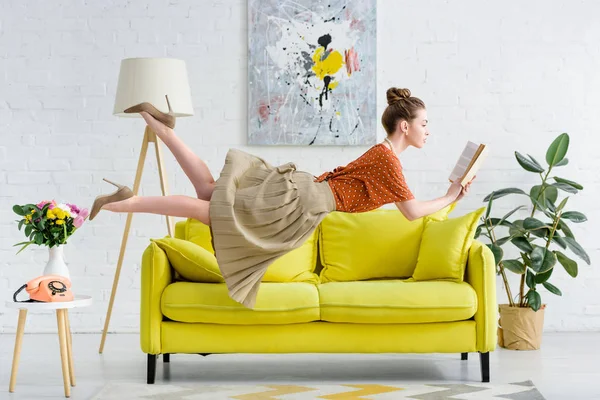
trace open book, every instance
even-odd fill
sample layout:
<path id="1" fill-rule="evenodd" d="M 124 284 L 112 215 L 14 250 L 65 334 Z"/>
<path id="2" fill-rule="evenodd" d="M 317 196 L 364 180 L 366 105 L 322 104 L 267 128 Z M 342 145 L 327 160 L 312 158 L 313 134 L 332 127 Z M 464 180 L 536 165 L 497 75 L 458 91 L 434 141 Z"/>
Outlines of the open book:
<path id="1" fill-rule="evenodd" d="M 464 186 L 472 180 L 473 176 L 475 176 L 487 154 L 487 149 L 485 144 L 476 144 L 470 141 L 468 141 L 451 174 L 449 178 L 450 182 L 459 182 Z"/>

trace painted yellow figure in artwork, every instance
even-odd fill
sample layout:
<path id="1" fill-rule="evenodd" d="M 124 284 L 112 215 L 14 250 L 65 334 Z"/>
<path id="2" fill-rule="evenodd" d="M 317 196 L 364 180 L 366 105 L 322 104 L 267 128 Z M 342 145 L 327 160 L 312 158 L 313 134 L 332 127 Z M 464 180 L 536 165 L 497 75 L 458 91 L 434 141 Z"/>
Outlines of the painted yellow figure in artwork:
<path id="1" fill-rule="evenodd" d="M 325 76 L 333 76 L 343 65 L 343 58 L 342 54 L 337 51 L 333 51 L 322 61 L 322 56 L 325 50 L 325 48 L 321 46 L 316 49 L 314 53 L 312 58 L 314 62 L 312 69 L 313 71 L 320 80 L 323 80 Z M 339 83 L 336 81 L 332 81 L 327 88 L 331 89 L 335 88 Z"/>

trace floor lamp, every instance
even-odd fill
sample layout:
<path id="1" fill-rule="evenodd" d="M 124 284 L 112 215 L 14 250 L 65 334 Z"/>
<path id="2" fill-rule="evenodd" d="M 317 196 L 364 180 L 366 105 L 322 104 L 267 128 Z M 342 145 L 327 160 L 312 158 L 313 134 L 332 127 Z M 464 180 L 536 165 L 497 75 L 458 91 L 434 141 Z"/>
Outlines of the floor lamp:
<path id="1" fill-rule="evenodd" d="M 176 117 L 193 116 L 193 109 L 185 61 L 168 58 L 130 58 L 122 60 L 120 70 L 113 114 L 122 117 L 142 117 L 138 114 L 126 114 L 122 111 L 141 102 L 149 102 L 162 112 L 168 112 L 166 94 L 172 109 L 172 115 Z M 133 188 L 134 194 L 138 194 L 141 178 L 149 144 L 154 143 L 162 194 L 167 196 L 167 185 L 160 140 L 150 128 L 146 126 L 143 137 Z M 122 238 L 120 251 L 100 345 L 99 353 L 103 352 L 105 342 L 126 247 L 133 214 L 128 213 L 124 231 Z M 166 216 L 168 234 L 173 237 L 173 226 L 171 217 Z"/>

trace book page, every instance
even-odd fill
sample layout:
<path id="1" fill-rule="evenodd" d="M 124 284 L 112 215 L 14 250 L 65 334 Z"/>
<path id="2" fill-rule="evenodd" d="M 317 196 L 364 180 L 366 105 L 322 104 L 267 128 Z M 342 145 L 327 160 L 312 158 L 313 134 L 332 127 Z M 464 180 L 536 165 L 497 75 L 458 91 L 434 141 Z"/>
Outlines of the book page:
<path id="1" fill-rule="evenodd" d="M 471 167 L 467 172 L 463 178 L 462 181 L 463 186 L 467 184 L 476 175 L 487 155 L 487 147 L 483 146 L 481 152 Z"/>
<path id="2" fill-rule="evenodd" d="M 468 141 L 453 170 L 450 175 L 449 180 L 452 182 L 463 177 L 466 171 L 477 151 L 480 146 L 470 141 Z"/>

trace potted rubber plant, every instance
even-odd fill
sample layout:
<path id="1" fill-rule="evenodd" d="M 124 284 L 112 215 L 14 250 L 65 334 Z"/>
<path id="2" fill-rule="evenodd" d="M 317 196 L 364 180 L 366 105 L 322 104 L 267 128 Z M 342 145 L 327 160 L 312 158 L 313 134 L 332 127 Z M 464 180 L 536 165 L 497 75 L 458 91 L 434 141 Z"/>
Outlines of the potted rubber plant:
<path id="1" fill-rule="evenodd" d="M 487 245 L 494 255 L 497 274 L 501 276 L 509 303 L 499 305 L 500 317 L 498 335 L 499 345 L 508 349 L 523 350 L 540 349 L 545 307 L 539 288 L 542 287 L 554 295 L 562 296 L 561 290 L 550 282 L 555 268 L 562 268 L 574 279 L 578 274 L 578 263 L 570 253 L 590 265 L 590 257 L 577 241 L 569 225 L 571 223 L 582 223 L 588 220 L 582 212 L 568 209 L 568 199 L 583 190 L 583 186 L 578 183 L 553 174 L 555 170 L 568 164 L 567 152 L 570 140 L 567 133 L 562 133 L 551 143 L 546 152 L 547 167 L 542 166 L 534 157 L 515 152 L 516 161 L 525 170 L 539 175 L 540 183 L 534 185 L 527 191 L 515 187 L 496 190 L 484 198 L 487 203 L 487 207 L 475 234 L 476 239 L 483 235 L 489 241 Z M 491 216 L 494 201 L 508 195 L 524 196 L 527 204 L 518 206 L 500 218 Z M 513 295 L 507 276 L 507 272 L 520 275 L 516 296 Z M 515 258 L 505 258 L 507 246 L 513 246 L 520 255 Z M 512 218 L 520 209 L 530 209 L 525 218 Z"/>

